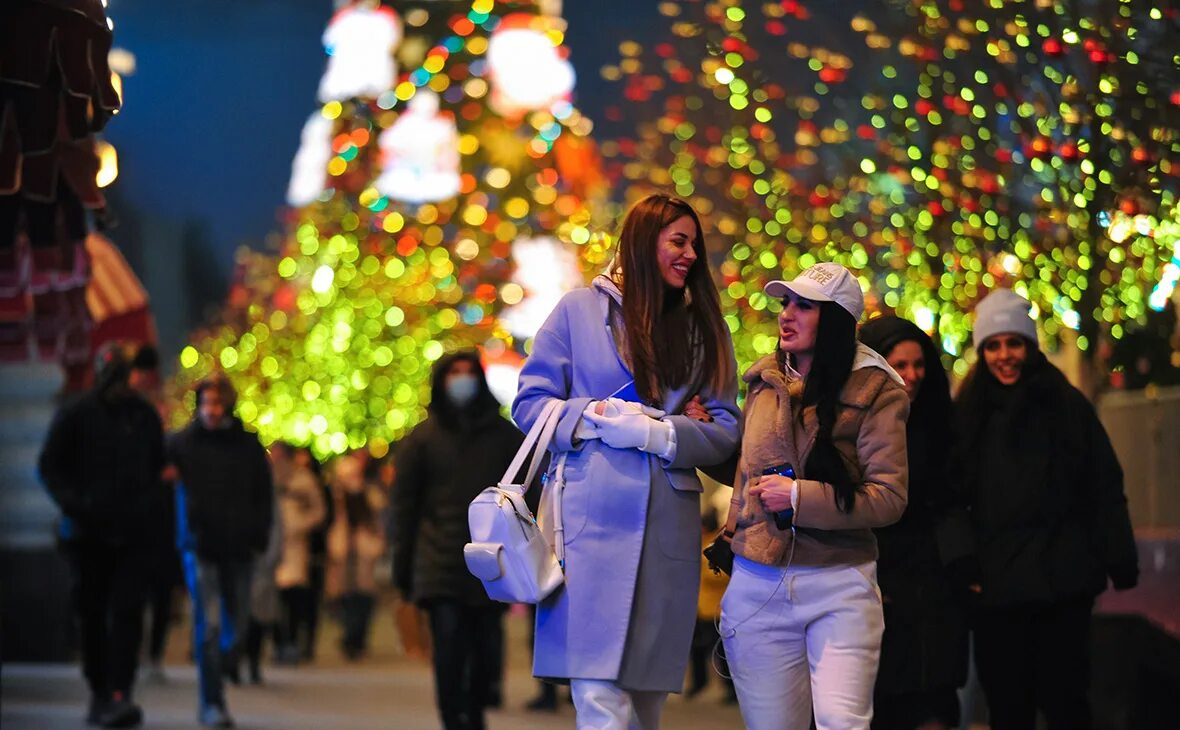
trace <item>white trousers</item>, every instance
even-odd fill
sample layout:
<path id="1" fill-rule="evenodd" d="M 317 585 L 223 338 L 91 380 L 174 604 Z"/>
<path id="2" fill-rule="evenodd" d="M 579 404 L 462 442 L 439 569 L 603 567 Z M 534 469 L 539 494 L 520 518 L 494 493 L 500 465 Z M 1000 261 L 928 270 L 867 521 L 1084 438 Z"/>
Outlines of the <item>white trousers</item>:
<path id="1" fill-rule="evenodd" d="M 817 730 L 868 730 L 872 718 L 873 696 L 884 624 L 875 563 L 837 567 L 771 567 L 736 557 L 733 576 L 722 602 L 721 633 L 745 725 L 750 730 L 809 730 L 813 707 Z"/>
<path id="2" fill-rule="evenodd" d="M 620 688 L 613 681 L 571 679 L 571 693 L 576 712 L 576 730 L 657 730 L 667 693 L 648 691 L 631 691 Z"/>

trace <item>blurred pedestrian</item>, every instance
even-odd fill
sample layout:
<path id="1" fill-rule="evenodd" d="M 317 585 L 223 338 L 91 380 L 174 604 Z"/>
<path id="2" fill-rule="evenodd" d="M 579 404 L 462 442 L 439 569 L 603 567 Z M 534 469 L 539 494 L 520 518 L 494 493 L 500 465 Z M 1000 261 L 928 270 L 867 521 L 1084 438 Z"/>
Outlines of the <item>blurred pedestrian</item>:
<path id="1" fill-rule="evenodd" d="M 1049 730 L 1085 730 L 1091 727 L 1088 693 L 1090 673 L 1089 631 L 1093 601 L 1112 581 L 1115 589 L 1131 589 L 1138 580 L 1137 553 L 1124 494 L 1122 469 L 1093 406 L 1039 350 L 1029 302 L 1008 289 L 990 292 L 976 307 L 973 340 L 979 357 L 959 391 L 956 411 L 958 447 L 953 481 L 961 509 L 945 530 L 946 557 L 978 596 L 973 625 L 977 670 L 988 702 L 992 730 L 1031 730 L 1040 710 Z"/>
<path id="2" fill-rule="evenodd" d="M 869 320 L 860 330 L 860 341 L 884 357 L 903 380 L 911 406 L 906 428 L 909 471 L 908 500 L 905 512 L 897 523 L 875 530 L 878 547 L 878 580 L 882 592 L 885 625 L 874 702 L 873 730 L 948 730 L 959 725 L 960 711 L 957 690 L 966 681 L 968 658 L 967 629 L 961 603 L 945 573 L 937 545 L 936 528 L 950 501 L 949 460 L 953 445 L 953 427 L 949 384 L 933 340 L 915 324 L 892 315 Z"/>
<path id="3" fill-rule="evenodd" d="M 729 460 L 739 440 L 736 367 L 730 338 L 710 271 L 701 222 L 688 202 L 665 195 L 651 195 L 636 203 L 623 220 L 616 256 L 607 274 L 596 277 L 590 287 L 566 293 L 538 333 L 521 374 L 512 412 L 518 426 L 528 431 L 552 402 L 558 401 L 560 418 L 550 451 L 566 458 L 564 494 L 565 586 L 538 606 L 534 675 L 569 680 L 580 728 L 658 727 L 667 693 L 682 691 L 696 616 L 699 574 L 701 484 L 695 468 Z M 702 422 L 681 414 L 686 404 L 697 395 L 712 420 Z"/>
<path id="4" fill-rule="evenodd" d="M 147 605 L 149 618 L 147 679 L 159 683 L 164 682 L 163 660 L 169 629 L 173 619 L 174 597 L 177 588 L 183 584 L 183 574 L 179 555 L 176 546 L 176 530 L 175 501 L 171 497 L 173 479 L 165 478 L 163 487 L 169 498 L 161 500 L 160 510 L 156 513 L 148 526 L 152 546 L 147 586 Z M 162 392 L 158 352 L 152 344 L 145 344 L 138 347 L 134 356 L 129 384 L 137 393 L 155 408 L 162 421 L 166 422 L 168 408 Z"/>
<path id="5" fill-rule="evenodd" d="M 142 709 L 131 700 L 141 638 L 145 593 L 155 547 L 150 536 L 168 498 L 161 477 L 165 462 L 162 424 L 154 408 L 134 392 L 130 385 L 134 348 L 123 343 L 109 343 L 101 348 L 96 358 L 96 385 L 79 400 L 60 409 L 53 420 L 39 459 L 39 471 L 46 488 L 62 513 L 59 534 L 62 549 L 72 569 L 74 581 L 73 598 L 80 626 L 83 670 L 91 695 L 86 722 L 107 727 L 135 727 L 142 722 Z"/>
<path id="6" fill-rule="evenodd" d="M 467 520 L 468 505 L 479 492 L 500 480 L 524 437 L 499 412 L 499 404 L 490 392 L 477 351 L 464 351 L 443 356 L 434 367 L 428 417 L 397 446 L 394 497 L 394 572 L 397 589 L 428 611 L 432 636 L 436 699 L 445 730 L 483 730 L 496 663 L 503 655 L 502 605 L 490 601 L 479 580 L 469 573 L 463 557 L 464 545 L 471 540 Z"/>
<path id="7" fill-rule="evenodd" d="M 284 552 L 284 535 L 282 509 L 278 502 L 281 486 L 288 479 L 283 470 L 292 463 L 290 446 L 277 441 L 269 450 L 274 485 L 275 503 L 272 509 L 273 516 L 266 549 L 258 558 L 254 567 L 250 591 L 250 617 L 244 644 L 244 650 L 251 684 L 262 684 L 261 664 L 264 644 L 267 636 L 271 636 L 273 650 L 276 655 L 280 646 L 280 620 L 283 614 L 282 604 L 276 580 L 276 572 Z"/>
<path id="8" fill-rule="evenodd" d="M 206 727 L 230 727 L 233 723 L 226 706 L 222 673 L 236 684 L 241 680 L 238 671 L 241 648 L 248 626 L 250 611 L 250 589 L 255 561 L 266 549 L 270 535 L 274 497 L 267 455 L 256 435 L 246 430 L 233 412 L 237 396 L 227 377 L 216 373 L 195 385 L 196 416 L 190 425 L 169 439 L 168 453 L 183 486 L 186 534 L 180 538 L 187 548 L 183 557 L 187 583 L 193 602 L 194 642 L 199 671 L 199 722 Z"/>
<path id="9" fill-rule="evenodd" d="M 381 517 L 387 506 L 386 494 L 378 484 L 365 478 L 365 465 L 356 453 L 339 457 L 334 464 L 333 491 L 336 518 L 328 534 L 329 565 L 326 591 L 330 599 L 339 604 L 344 631 L 341 641 L 341 650 L 349 660 L 360 659 L 366 651 L 369 627 L 376 596 L 376 565 L 385 552 L 384 524 Z"/>
<path id="10" fill-rule="evenodd" d="M 320 483 L 311 470 L 301 465 L 294 457 L 299 452 L 283 442 L 276 442 L 271 449 L 274 466 L 278 509 L 283 528 L 282 548 L 274 579 L 281 598 L 282 613 L 276 658 L 280 663 L 294 664 L 306 657 L 305 650 L 316 600 L 312 585 L 312 535 L 323 523 L 327 510 Z"/>
<path id="11" fill-rule="evenodd" d="M 309 447 L 296 447 L 294 454 L 297 465 L 309 471 L 314 478 L 326 511 L 321 522 L 312 528 L 308 537 L 310 552 L 309 581 L 309 593 L 306 603 L 306 610 L 300 614 L 300 622 L 294 629 L 294 635 L 298 637 L 299 660 L 310 662 L 314 660 L 324 599 L 327 565 L 327 533 L 335 519 L 334 502 L 322 465 Z"/>

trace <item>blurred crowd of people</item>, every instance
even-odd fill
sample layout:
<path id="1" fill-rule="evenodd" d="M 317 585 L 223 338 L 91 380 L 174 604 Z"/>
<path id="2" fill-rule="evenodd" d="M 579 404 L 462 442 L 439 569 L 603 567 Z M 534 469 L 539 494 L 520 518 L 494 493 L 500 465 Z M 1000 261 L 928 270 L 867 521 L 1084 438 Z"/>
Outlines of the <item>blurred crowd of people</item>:
<path id="1" fill-rule="evenodd" d="M 119 342 L 106 345 L 97 356 L 94 388 L 62 406 L 51 425 L 39 463 L 42 479 L 62 511 L 58 539 L 75 575 L 74 601 L 79 623 L 83 669 L 92 694 L 87 722 L 105 727 L 132 727 L 142 723 L 142 711 L 132 696 L 146 630 L 145 679 L 162 682 L 170 627 L 183 607 L 176 599 L 181 585 L 187 589 L 192 630 L 191 656 L 199 670 L 198 719 L 206 727 L 231 727 L 223 683 L 245 681 L 261 684 L 266 654 L 276 664 L 293 665 L 314 661 L 323 607 L 339 620 L 341 655 L 350 662 L 364 658 L 380 585 L 389 585 L 390 496 L 394 475 L 394 457 L 375 458 L 366 451 L 348 452 L 322 465 L 307 447 L 278 442 L 266 447 L 233 415 L 237 397 L 229 380 L 218 374 L 200 382 L 193 391 L 195 418 L 181 430 L 167 435 L 163 426 L 166 411 L 155 348 Z M 416 609 L 403 605 L 396 608 L 409 653 L 422 655 L 425 638 Z"/>

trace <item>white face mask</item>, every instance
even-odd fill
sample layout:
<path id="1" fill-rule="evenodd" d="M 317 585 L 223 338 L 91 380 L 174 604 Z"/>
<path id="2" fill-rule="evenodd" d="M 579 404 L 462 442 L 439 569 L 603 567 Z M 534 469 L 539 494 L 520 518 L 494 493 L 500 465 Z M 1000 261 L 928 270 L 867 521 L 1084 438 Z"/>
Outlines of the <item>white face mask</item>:
<path id="1" fill-rule="evenodd" d="M 447 396 L 454 405 L 461 407 L 468 405 L 477 395 L 479 387 L 478 379 L 473 375 L 465 374 L 457 374 L 448 377 L 445 387 Z"/>

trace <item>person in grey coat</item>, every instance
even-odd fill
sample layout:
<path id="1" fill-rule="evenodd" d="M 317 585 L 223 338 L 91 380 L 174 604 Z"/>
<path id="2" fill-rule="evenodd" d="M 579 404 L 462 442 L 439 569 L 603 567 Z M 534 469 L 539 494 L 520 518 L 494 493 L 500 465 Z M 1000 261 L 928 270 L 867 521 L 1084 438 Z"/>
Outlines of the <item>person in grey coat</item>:
<path id="1" fill-rule="evenodd" d="M 553 398 L 563 402 L 552 451 L 566 455 L 564 497 L 565 585 L 538 606 L 534 675 L 570 682 L 579 728 L 657 728 L 666 693 L 682 689 L 696 617 L 700 552 L 699 497 L 702 487 L 694 469 L 727 461 L 739 442 L 736 371 L 731 344 L 708 267 L 700 221 L 687 202 L 657 194 L 640 201 L 625 217 L 611 274 L 564 296 L 536 336 L 521 376 L 511 415 L 526 432 Z M 699 402 L 712 420 L 695 420 L 682 413 L 688 402 Z"/>

